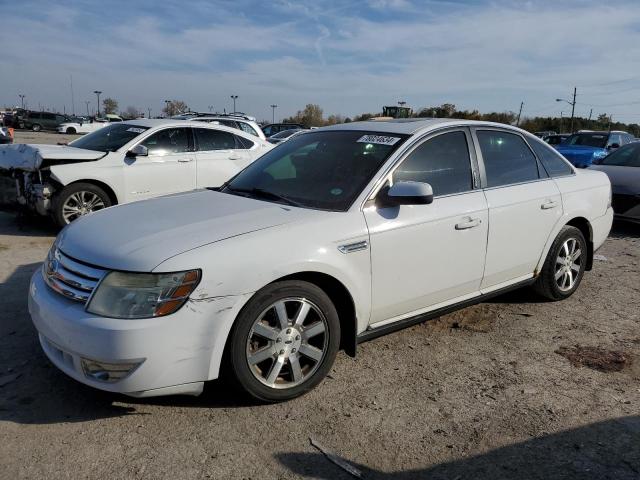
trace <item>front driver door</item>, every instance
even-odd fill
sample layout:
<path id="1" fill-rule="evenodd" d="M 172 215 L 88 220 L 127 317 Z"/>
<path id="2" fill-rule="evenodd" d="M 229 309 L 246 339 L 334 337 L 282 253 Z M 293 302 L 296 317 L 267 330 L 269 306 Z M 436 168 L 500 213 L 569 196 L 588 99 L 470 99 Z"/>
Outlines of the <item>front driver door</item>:
<path id="1" fill-rule="evenodd" d="M 375 206 L 367 206 L 363 212 L 370 232 L 372 275 L 372 311 L 370 323 L 373 327 L 393 322 L 438 307 L 478 295 L 483 272 L 487 237 L 487 204 L 483 193 L 476 184 L 476 163 L 469 131 L 463 128 L 450 130 L 432 135 L 412 150 L 390 176 L 389 183 L 400 181 L 417 181 L 430 183 L 434 192 L 433 204 L 379 208 Z"/>
<path id="2" fill-rule="evenodd" d="M 173 193 L 192 190 L 196 188 L 196 167 L 194 159 L 192 138 L 190 128 L 186 127 L 175 127 L 163 129 L 154 133 L 140 143 L 148 149 L 149 155 L 132 158 L 125 158 L 124 176 L 126 187 L 127 201 L 133 201 Z"/>

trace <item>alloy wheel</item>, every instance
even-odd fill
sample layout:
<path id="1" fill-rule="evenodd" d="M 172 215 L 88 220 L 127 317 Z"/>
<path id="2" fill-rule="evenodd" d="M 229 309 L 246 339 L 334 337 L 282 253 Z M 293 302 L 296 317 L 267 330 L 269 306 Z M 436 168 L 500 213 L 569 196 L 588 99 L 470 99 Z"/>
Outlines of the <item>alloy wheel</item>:
<path id="1" fill-rule="evenodd" d="M 256 319 L 249 333 L 246 348 L 246 359 L 254 377 L 266 386 L 276 389 L 285 389 L 297 386 L 313 375 L 322 362 L 328 349 L 329 339 L 328 323 L 320 309 L 306 298 L 292 297 L 278 300 L 263 311 Z"/>
<path id="2" fill-rule="evenodd" d="M 67 198 L 64 203 L 62 209 L 62 214 L 66 223 L 69 223 L 79 217 L 100 209 L 106 208 L 102 199 L 96 193 L 82 190 L 74 193 Z"/>
<path id="3" fill-rule="evenodd" d="M 580 245 L 576 238 L 571 237 L 564 242 L 559 250 L 556 260 L 554 277 L 559 289 L 564 292 L 571 290 L 575 285 L 581 270 L 582 260 Z"/>

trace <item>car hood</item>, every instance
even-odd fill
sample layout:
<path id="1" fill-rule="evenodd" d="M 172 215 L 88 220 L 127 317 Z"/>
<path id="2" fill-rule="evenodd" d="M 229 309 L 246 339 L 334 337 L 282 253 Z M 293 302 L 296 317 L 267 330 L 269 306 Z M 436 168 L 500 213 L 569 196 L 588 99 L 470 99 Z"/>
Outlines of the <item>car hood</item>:
<path id="1" fill-rule="evenodd" d="M 169 258 L 192 249 L 249 233 L 297 221 L 306 215 L 313 215 L 315 211 L 206 190 L 200 190 L 137 202 L 109 208 L 78 219 L 63 230 L 58 236 L 57 245 L 68 256 L 95 266 L 117 270 L 149 272 Z"/>
<path id="2" fill-rule="evenodd" d="M 106 153 L 97 151 L 76 148 L 66 145 L 12 144 L 14 145 L 5 145 L 0 147 L 0 169 L 32 171 L 51 164 L 71 163 L 98 160 L 106 155 Z"/>
<path id="3" fill-rule="evenodd" d="M 611 182 L 613 193 L 628 195 L 635 195 L 640 194 L 640 167 L 632 167 L 612 165 L 592 165 L 590 169 L 602 171 L 607 174 Z"/>

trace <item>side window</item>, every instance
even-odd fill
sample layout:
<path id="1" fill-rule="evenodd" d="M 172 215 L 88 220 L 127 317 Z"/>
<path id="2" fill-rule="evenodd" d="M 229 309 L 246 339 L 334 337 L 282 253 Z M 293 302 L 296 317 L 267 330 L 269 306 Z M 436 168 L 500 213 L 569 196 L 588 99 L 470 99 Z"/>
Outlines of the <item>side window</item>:
<path id="1" fill-rule="evenodd" d="M 609 137 L 609 139 L 607 145 L 608 146 L 615 144 L 622 145 L 622 139 L 620 134 L 611 134 Z"/>
<path id="2" fill-rule="evenodd" d="M 400 165 L 393 174 L 393 182 L 404 181 L 412 181 L 429 183 L 432 187 L 435 196 L 445 195 L 468 191 L 472 189 L 472 174 L 468 146 L 465 133 L 458 131 L 439 135 L 426 141 L 416 148 Z"/>
<path id="3" fill-rule="evenodd" d="M 194 129 L 198 146 L 198 151 L 228 150 L 237 148 L 236 145 L 235 135 L 231 133 L 219 130 L 211 129 L 198 128 Z"/>
<path id="4" fill-rule="evenodd" d="M 477 135 L 484 162 L 488 187 L 494 187 L 530 181 L 539 179 L 537 160 L 523 139 L 518 135 L 501 131 L 477 131 Z"/>
<path id="5" fill-rule="evenodd" d="M 42 119 L 47 120 L 55 120 L 56 118 L 55 114 L 49 113 L 43 113 L 42 115 Z"/>
<path id="6" fill-rule="evenodd" d="M 572 174 L 573 170 L 565 160 L 553 149 L 538 141 L 531 139 L 530 141 L 530 145 L 546 171 L 551 177 L 555 177 Z"/>
<path id="7" fill-rule="evenodd" d="M 264 136 L 269 136 L 271 135 L 273 131 L 273 127 L 271 126 L 266 126 L 262 128 L 263 132 L 266 135 Z"/>
<path id="8" fill-rule="evenodd" d="M 149 155 L 162 155 L 190 151 L 189 144 L 189 129 L 185 128 L 170 128 L 154 133 L 141 144 L 149 149 Z"/>
<path id="9" fill-rule="evenodd" d="M 237 124 L 235 121 L 227 120 L 220 120 L 219 122 L 223 125 L 232 128 L 238 128 Z"/>
<path id="10" fill-rule="evenodd" d="M 243 137 L 237 136 L 235 136 L 237 144 L 236 148 L 241 149 L 249 149 L 253 147 L 255 143 L 250 140 Z"/>
<path id="11" fill-rule="evenodd" d="M 250 125 L 246 123 L 242 122 L 238 122 L 239 125 L 241 129 L 245 132 L 255 136 L 259 136 L 258 135 L 254 128 Z"/>

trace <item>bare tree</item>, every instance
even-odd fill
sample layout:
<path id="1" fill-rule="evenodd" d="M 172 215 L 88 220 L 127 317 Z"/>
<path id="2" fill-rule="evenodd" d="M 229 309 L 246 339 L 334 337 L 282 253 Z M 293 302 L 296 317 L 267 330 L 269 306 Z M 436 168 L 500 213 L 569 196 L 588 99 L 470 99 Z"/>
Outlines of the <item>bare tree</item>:
<path id="1" fill-rule="evenodd" d="M 109 98 L 105 98 L 102 103 L 103 103 L 103 109 L 105 114 L 114 114 L 117 112 L 118 108 L 118 103 L 115 99 Z"/>
<path id="2" fill-rule="evenodd" d="M 123 113 L 123 117 L 127 119 L 135 119 L 139 118 L 145 115 L 135 107 L 133 106 L 128 106 L 124 112 Z"/>
<path id="3" fill-rule="evenodd" d="M 178 100 L 172 100 L 165 103 L 165 107 L 162 112 L 168 117 L 180 114 L 189 110 L 189 108 L 185 102 Z"/>

